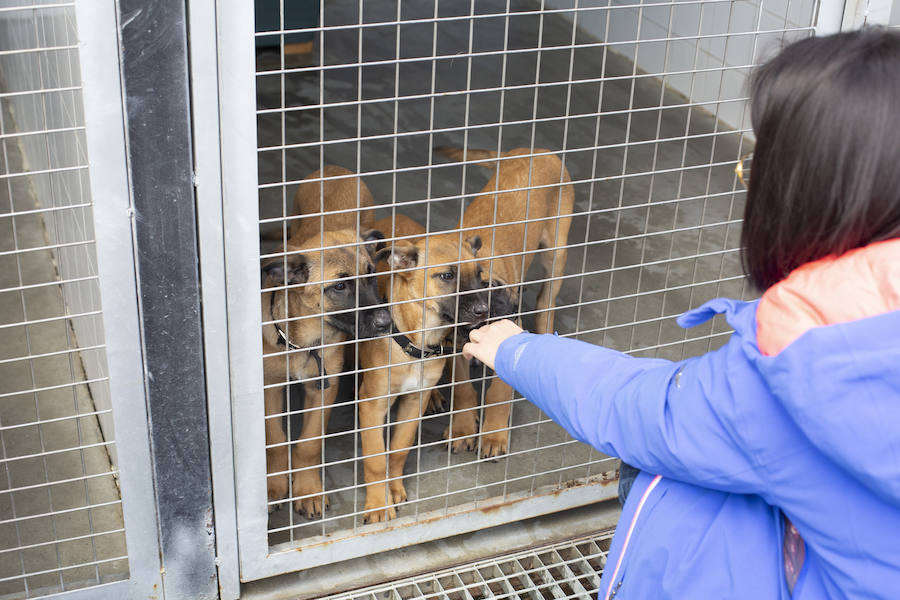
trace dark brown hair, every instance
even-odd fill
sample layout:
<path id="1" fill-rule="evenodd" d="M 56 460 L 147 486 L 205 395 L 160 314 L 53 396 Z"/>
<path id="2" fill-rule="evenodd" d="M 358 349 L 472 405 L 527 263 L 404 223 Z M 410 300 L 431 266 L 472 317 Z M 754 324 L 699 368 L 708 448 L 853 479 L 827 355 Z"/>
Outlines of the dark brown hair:
<path id="1" fill-rule="evenodd" d="M 879 241 L 900 237 L 900 31 L 871 28 L 858 31 L 802 40 L 790 45 L 756 71 L 751 82 L 752 125 L 758 140 L 754 150 L 741 239 L 743 267 L 754 285 L 763 290 L 778 282 L 802 264 Z"/>

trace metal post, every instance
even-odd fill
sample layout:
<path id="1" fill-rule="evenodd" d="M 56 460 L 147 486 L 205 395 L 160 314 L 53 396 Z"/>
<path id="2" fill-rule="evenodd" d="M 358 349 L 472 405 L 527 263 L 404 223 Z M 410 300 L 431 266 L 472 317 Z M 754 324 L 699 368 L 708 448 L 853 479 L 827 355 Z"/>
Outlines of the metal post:
<path id="1" fill-rule="evenodd" d="M 820 0 L 818 16 L 816 27 L 816 36 L 822 36 L 840 32 L 845 9 L 845 0 Z"/>
<path id="2" fill-rule="evenodd" d="M 128 157 L 134 208 L 147 394 L 151 425 L 152 456 L 159 521 L 165 598 L 192 599 L 217 598 L 211 483 L 198 266 L 198 250 L 188 78 L 187 13 L 184 0 L 119 0 L 121 59 L 128 127 Z"/>
<path id="3" fill-rule="evenodd" d="M 223 222 L 223 198 L 220 136 L 233 125 L 223 125 L 220 119 L 219 76 L 216 0 L 189 0 L 189 24 L 193 137 L 196 174 L 195 181 L 201 273 L 203 277 L 202 318 L 207 325 L 204 330 L 213 497 L 215 508 L 215 529 L 219 592 L 219 600 L 236 600 L 240 595 L 231 401 L 225 277 L 225 246 Z M 247 57 L 252 59 L 252 49 L 248 49 Z"/>
<path id="4" fill-rule="evenodd" d="M 892 23 L 891 14 L 895 3 L 890 0 L 847 0 L 844 8 L 841 29 L 845 31 L 857 29 L 867 25 L 896 25 Z"/>

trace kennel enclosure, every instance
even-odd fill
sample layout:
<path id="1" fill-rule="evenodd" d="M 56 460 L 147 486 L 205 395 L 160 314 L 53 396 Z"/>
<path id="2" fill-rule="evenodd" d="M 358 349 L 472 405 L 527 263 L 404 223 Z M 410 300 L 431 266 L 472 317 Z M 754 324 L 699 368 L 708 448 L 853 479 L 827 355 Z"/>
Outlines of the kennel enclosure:
<path id="1" fill-rule="evenodd" d="M 557 332 L 636 353 L 676 359 L 708 349 L 729 334 L 723 323 L 687 334 L 673 325 L 672 317 L 717 294 L 748 298 L 737 256 L 743 190 L 732 172 L 737 159 L 752 148 L 745 106 L 745 82 L 751 68 L 781 41 L 813 33 L 819 6 L 798 1 L 781 5 L 742 3 L 607 4 L 603 3 L 330 3 L 309 8 L 318 13 L 318 25 L 291 25 L 288 15 L 256 30 L 256 63 L 237 48 L 246 41 L 247 19 L 234 19 L 240 35 L 223 26 L 230 69 L 221 82 L 229 99 L 241 93 L 246 107 L 225 102 L 223 117 L 242 146 L 232 163 L 225 159 L 225 227 L 240 220 L 242 237 L 228 234 L 225 247 L 227 281 L 245 281 L 258 266 L 252 248 L 264 261 L 292 255 L 288 249 L 294 190 L 312 172 L 334 163 L 357 173 L 375 198 L 376 218 L 412 217 L 432 233 L 455 230 L 467 204 L 490 177 L 473 160 L 450 164 L 434 151 L 442 146 L 558 155 L 570 175 L 576 198 L 563 287 L 555 307 Z M 409 544 L 502 525 L 614 496 L 616 462 L 575 443 L 523 400 L 511 398 L 510 452 L 498 462 L 478 458 L 476 453 L 452 453 L 442 434 L 460 414 L 445 380 L 429 387 L 445 391 L 450 410 L 423 416 L 403 475 L 409 496 L 393 521 L 367 525 L 356 392 L 367 371 L 348 360 L 331 416 L 290 399 L 305 392 L 282 381 L 266 384 L 251 368 L 232 374 L 236 421 L 247 423 L 282 421 L 290 439 L 306 418 L 322 419 L 321 456 L 315 468 L 331 504 L 327 512 L 308 518 L 289 508 L 303 494 L 265 500 L 261 428 L 236 443 L 237 499 L 242 574 L 252 578 L 397 549 Z M 260 328 L 291 322 L 292 315 L 267 315 L 258 323 L 257 288 L 228 289 L 231 359 L 244 366 L 258 360 Z M 517 311 L 528 325 L 534 318 L 534 295 L 547 274 L 532 270 L 526 278 Z M 281 54 L 282 36 L 310 37 L 314 50 L 304 57 Z M 260 389 L 284 389 L 287 403 L 277 414 L 263 414 Z M 259 230 L 246 226 L 246 198 L 255 193 L 259 201 Z M 229 180 L 241 190 L 241 203 L 229 203 Z M 287 465 L 290 478 L 302 477 L 311 467 Z M 398 237 L 393 229 L 383 231 L 389 243 Z M 284 347 L 269 356 L 291 353 Z M 385 472 L 383 482 L 399 478 Z"/>
<path id="2" fill-rule="evenodd" d="M 431 233 L 458 231 L 460 215 L 493 174 L 470 158 L 453 163 L 434 151 L 438 146 L 557 155 L 570 175 L 576 199 L 560 293 L 555 308 L 557 332 L 641 355 L 676 359 L 706 351 L 729 335 L 723 323 L 687 333 L 674 326 L 674 316 L 714 296 L 749 297 L 736 256 L 744 190 L 733 175 L 734 164 L 752 147 L 744 86 L 750 70 L 786 40 L 874 23 L 898 25 L 897 3 L 781 0 L 395 2 L 297 1 L 0 0 L 0 456 L 0 598 L 165 596 L 170 598 L 313 597 L 344 591 L 343 597 L 488 597 L 510 595 L 583 597 L 594 594 L 591 570 L 601 570 L 615 513 L 616 461 L 573 441 L 522 398 L 510 397 L 509 450 L 500 460 L 470 451 L 451 452 L 443 433 L 460 416 L 450 372 L 421 394 L 437 391 L 445 406 L 422 416 L 403 476 L 409 497 L 393 520 L 367 525 L 357 391 L 367 374 L 354 357 L 345 358 L 317 466 L 332 507 L 313 519 L 294 511 L 288 498 L 267 498 L 265 422 L 278 422 L 293 439 L 305 418 L 324 416 L 303 406 L 304 382 L 265 384 L 260 331 L 280 320 L 262 316 L 260 261 L 284 256 L 294 193 L 301 180 L 329 163 L 357 172 L 372 193 L 376 218 L 412 217 Z M 529 326 L 536 320 L 535 297 L 548 275 L 535 265 L 525 277 L 516 311 Z M 266 388 L 284 391 L 284 409 L 266 416 L 262 400 Z M 490 381 L 490 373 L 471 371 L 476 385 Z M 387 229 L 387 243 L 403 237 Z M 291 479 L 304 470 L 289 464 Z"/>

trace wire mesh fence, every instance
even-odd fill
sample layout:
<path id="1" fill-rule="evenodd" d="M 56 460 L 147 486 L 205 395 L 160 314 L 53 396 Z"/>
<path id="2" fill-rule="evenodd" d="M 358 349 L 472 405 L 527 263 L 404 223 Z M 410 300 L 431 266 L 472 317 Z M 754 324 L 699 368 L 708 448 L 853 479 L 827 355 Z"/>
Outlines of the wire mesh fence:
<path id="1" fill-rule="evenodd" d="M 787 40 L 811 35 L 818 6 L 809 0 L 644 2 L 575 0 L 459 2 L 268 2 L 256 1 L 256 84 L 263 322 L 270 546 L 301 547 L 416 523 L 436 523 L 449 514 L 613 479 L 617 462 L 577 442 L 483 368 L 460 360 L 458 351 L 472 324 L 501 316 L 516 318 L 528 329 L 555 332 L 639 355 L 678 359 L 706 351 L 724 341 L 729 329 L 719 320 L 687 332 L 677 327 L 673 317 L 713 296 L 753 297 L 743 280 L 738 253 L 744 190 L 733 173 L 739 157 L 752 148 L 745 87 L 752 68 Z M 386 309 L 393 329 L 384 330 Z"/>
<path id="2" fill-rule="evenodd" d="M 119 490 L 94 242 L 92 206 L 87 169 L 77 33 L 73 2 L 43 2 L 2 0 L 0 4 L 0 137 L 3 149 L 0 167 L 0 598 L 29 598 L 127 578 L 128 567 Z"/>

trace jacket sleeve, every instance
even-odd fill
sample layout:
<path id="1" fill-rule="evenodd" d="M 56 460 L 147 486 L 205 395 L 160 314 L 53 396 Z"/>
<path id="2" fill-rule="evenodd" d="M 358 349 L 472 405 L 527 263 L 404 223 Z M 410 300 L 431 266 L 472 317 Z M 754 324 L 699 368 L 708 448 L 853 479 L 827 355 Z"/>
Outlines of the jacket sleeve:
<path id="1" fill-rule="evenodd" d="M 501 343 L 495 363 L 497 374 L 577 439 L 643 470 L 702 486 L 737 493 L 763 493 L 765 485 L 761 476 L 763 471 L 744 444 L 738 424 L 742 416 L 734 413 L 739 404 L 725 392 L 729 387 L 726 374 L 718 371 L 723 349 L 677 363 L 661 359 L 635 358 L 613 350 L 575 340 L 555 336 L 522 333 Z"/>

